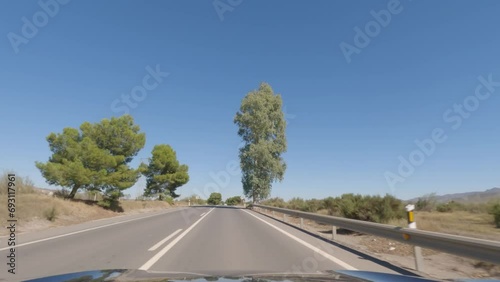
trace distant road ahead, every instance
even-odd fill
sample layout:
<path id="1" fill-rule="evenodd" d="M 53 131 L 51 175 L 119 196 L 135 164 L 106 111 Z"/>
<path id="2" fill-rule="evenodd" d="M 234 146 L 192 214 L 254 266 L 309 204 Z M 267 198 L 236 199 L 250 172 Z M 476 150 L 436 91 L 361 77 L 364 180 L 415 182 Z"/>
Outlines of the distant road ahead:
<path id="1" fill-rule="evenodd" d="M 17 262 L 16 276 L 8 273 L 6 267 L 7 254 L 5 238 L 1 238 L 0 253 L 0 279 L 11 281 L 81 271 L 103 269 L 140 269 L 149 271 L 178 272 L 226 275 L 230 274 L 291 273 L 298 272 L 315 273 L 328 270 L 353 269 L 393 273 L 398 270 L 386 264 L 355 254 L 282 223 L 257 213 L 243 209 L 222 207 L 193 207 L 168 210 L 154 214 L 127 216 L 97 221 L 39 232 L 18 235 Z"/>

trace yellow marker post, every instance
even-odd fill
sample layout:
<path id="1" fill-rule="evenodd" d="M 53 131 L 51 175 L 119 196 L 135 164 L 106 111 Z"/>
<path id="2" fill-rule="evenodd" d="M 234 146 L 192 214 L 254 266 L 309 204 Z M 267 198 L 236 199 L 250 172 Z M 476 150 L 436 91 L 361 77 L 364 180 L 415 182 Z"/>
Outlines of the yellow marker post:
<path id="1" fill-rule="evenodd" d="M 412 229 L 416 229 L 417 227 L 415 220 L 414 213 L 415 206 L 413 205 L 408 205 L 404 208 L 406 208 L 408 221 L 408 228 Z M 417 270 L 420 271 L 422 270 L 423 262 L 421 251 L 421 248 L 418 246 L 414 246 L 414 251 L 416 267 Z M 412 237 L 408 234 L 404 234 L 403 237 L 407 240 L 408 240 Z"/>

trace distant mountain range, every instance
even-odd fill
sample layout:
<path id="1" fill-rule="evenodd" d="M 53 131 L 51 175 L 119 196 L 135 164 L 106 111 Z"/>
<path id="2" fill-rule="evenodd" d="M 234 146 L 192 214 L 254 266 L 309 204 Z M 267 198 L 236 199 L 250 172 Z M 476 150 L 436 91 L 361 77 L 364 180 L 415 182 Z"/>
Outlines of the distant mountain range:
<path id="1" fill-rule="evenodd" d="M 435 198 L 438 202 L 447 202 L 451 201 L 462 202 L 475 202 L 479 203 L 483 202 L 487 202 L 492 199 L 500 198 L 500 188 L 492 188 L 484 191 L 472 192 L 458 193 L 442 195 L 436 195 Z M 420 198 L 424 198 L 427 196 L 422 196 L 422 197 L 410 199 L 408 202 L 416 202 Z"/>

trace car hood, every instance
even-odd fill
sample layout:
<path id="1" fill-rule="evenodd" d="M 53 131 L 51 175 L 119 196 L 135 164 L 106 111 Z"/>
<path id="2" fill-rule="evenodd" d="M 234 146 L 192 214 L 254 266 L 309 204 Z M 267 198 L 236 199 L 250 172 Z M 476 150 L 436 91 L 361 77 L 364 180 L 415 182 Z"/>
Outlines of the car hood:
<path id="1" fill-rule="evenodd" d="M 412 281 L 416 282 L 429 281 L 440 281 L 415 276 L 411 276 L 363 271 L 353 271 L 343 270 L 311 274 L 268 274 L 230 275 L 219 276 L 219 275 L 191 273 L 167 272 L 154 272 L 138 270 L 116 269 L 110 270 L 100 270 L 71 273 L 33 279 L 24 281 L 37 282 L 68 282 L 77 281 L 81 282 L 124 281 L 169 281 L 174 282 L 181 281 L 204 282 L 208 281 L 227 282 L 272 282 L 276 281 L 285 282 L 312 281 L 318 282 L 323 281 L 372 281 L 377 282 L 382 281 L 387 282 Z M 484 280 L 474 280 L 467 279 L 463 280 L 453 280 L 456 281 L 486 281 Z"/>

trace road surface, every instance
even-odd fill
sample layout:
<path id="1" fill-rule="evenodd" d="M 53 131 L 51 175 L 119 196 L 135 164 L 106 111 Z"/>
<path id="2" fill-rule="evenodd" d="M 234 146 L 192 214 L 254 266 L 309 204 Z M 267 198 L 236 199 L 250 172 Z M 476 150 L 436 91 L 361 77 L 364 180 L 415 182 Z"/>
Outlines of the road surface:
<path id="1" fill-rule="evenodd" d="M 409 274 L 390 265 L 345 249 L 329 242 L 310 235 L 298 229 L 266 216 L 246 209 L 222 207 L 188 207 L 147 214 L 127 216 L 89 222 L 82 224 L 17 235 L 16 275 L 7 272 L 7 262 L 8 248 L 4 237 L 0 238 L 0 281 L 14 281 L 72 272 L 107 269 L 139 269 L 151 272 L 171 272 L 194 273 L 212 275 L 279 273 L 316 273 L 321 271 L 347 269 Z"/>

